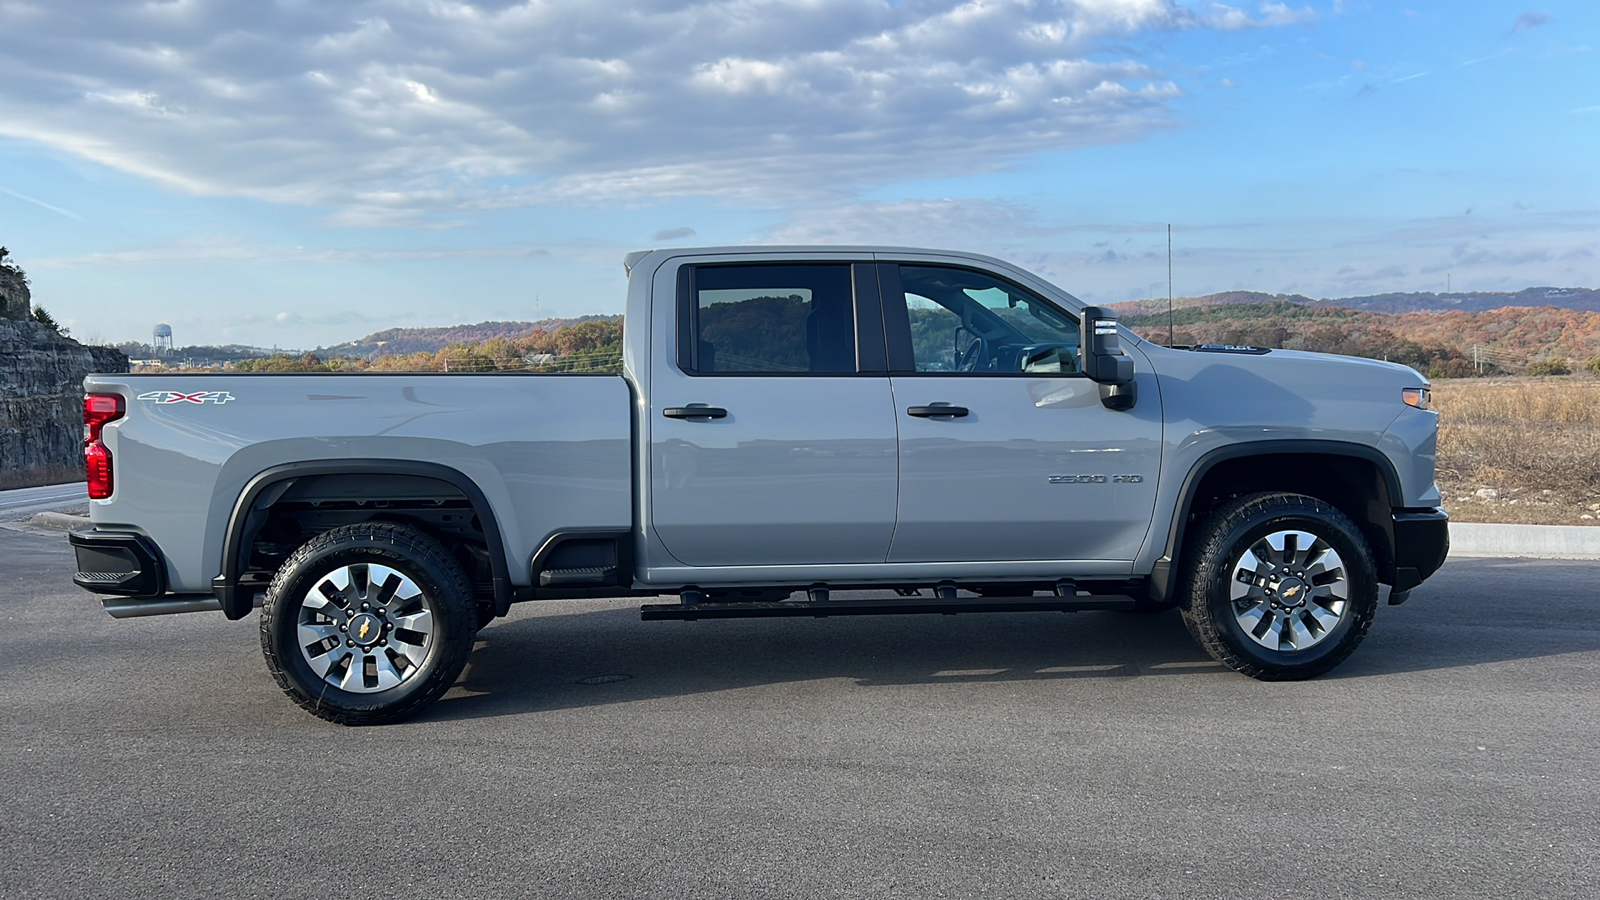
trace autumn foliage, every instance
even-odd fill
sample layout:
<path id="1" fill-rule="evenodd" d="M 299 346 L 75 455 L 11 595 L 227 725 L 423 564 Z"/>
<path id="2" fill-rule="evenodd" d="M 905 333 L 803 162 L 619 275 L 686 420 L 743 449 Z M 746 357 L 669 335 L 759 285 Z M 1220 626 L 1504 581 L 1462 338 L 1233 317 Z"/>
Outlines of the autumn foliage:
<path id="1" fill-rule="evenodd" d="M 1179 307 L 1172 316 L 1176 344 L 1223 343 L 1335 353 L 1400 362 L 1436 378 L 1508 373 L 1559 374 L 1574 367 L 1568 360 L 1600 363 L 1600 313 L 1554 307 L 1509 307 L 1477 312 L 1453 311 L 1389 314 L 1283 301 L 1250 303 L 1212 303 Z M 1168 315 L 1140 311 L 1121 320 L 1147 339 L 1165 344 L 1168 334 Z"/>
<path id="2" fill-rule="evenodd" d="M 235 372 L 474 372 L 517 371 L 550 372 L 617 372 L 621 370 L 622 341 L 622 320 L 583 322 L 548 332 L 541 331 L 515 338 L 495 337 L 479 343 L 456 343 L 437 351 L 385 355 L 372 359 L 335 358 L 324 360 L 311 352 L 299 356 L 277 354 L 263 359 L 242 361 L 234 365 Z"/>

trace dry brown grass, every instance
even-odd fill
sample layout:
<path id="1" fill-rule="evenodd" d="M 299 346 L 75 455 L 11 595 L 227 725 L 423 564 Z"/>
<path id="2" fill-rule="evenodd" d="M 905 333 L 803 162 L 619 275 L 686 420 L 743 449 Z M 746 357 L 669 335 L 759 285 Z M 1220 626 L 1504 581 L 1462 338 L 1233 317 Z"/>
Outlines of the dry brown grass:
<path id="1" fill-rule="evenodd" d="M 1460 521 L 1523 522 L 1534 524 L 1600 524 L 1600 386 L 1600 379 L 1576 378 L 1478 379 L 1439 380 L 1433 387 L 1435 407 L 1440 413 L 1438 480 L 1451 515 Z"/>

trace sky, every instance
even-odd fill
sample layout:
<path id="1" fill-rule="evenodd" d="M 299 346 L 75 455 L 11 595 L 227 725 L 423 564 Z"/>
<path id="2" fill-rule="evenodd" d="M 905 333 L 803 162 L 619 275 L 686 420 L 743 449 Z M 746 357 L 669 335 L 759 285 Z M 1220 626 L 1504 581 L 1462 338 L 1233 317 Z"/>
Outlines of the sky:
<path id="1" fill-rule="evenodd" d="M 148 340 L 155 323 L 170 323 L 177 345 L 234 343 L 302 349 L 348 341 L 381 329 L 622 312 L 623 256 L 634 249 L 734 244 L 881 244 L 969 250 L 1013 260 L 1090 303 L 1166 296 L 1168 225 L 1173 239 L 1172 289 L 1181 297 L 1240 289 L 1328 298 L 1390 292 L 1600 286 L 1600 6 L 1592 0 L 1224 3 L 1195 0 L 708 0 L 697 2 L 329 0 L 0 0 L 0 241 L 30 276 L 34 298 L 82 340 Z"/>

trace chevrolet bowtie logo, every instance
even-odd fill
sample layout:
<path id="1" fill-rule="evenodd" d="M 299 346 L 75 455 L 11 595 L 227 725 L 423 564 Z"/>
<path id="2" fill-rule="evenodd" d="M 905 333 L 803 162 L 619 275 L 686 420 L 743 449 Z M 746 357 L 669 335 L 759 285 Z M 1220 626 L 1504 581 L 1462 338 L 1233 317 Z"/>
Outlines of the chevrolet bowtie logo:
<path id="1" fill-rule="evenodd" d="M 371 626 L 371 620 L 367 620 L 363 622 L 358 635 L 358 639 L 364 639 L 366 636 Z"/>
<path id="2" fill-rule="evenodd" d="M 1286 597 L 1291 597 L 1299 592 L 1302 588 L 1299 586 L 1294 586 L 1283 591 L 1283 595 Z M 363 636 L 365 631 L 365 626 L 363 629 Z"/>

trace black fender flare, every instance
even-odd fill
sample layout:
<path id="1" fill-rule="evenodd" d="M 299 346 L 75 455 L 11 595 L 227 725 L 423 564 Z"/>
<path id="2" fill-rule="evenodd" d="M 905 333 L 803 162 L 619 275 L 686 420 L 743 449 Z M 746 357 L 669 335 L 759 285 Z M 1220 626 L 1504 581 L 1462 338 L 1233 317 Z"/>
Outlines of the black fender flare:
<path id="1" fill-rule="evenodd" d="M 1186 524 L 1199 485 L 1209 471 L 1222 462 L 1257 456 L 1305 455 L 1330 455 L 1356 458 L 1373 464 L 1389 493 L 1391 506 L 1403 495 L 1400 479 L 1391 461 L 1375 447 L 1351 442 L 1297 439 L 1280 439 L 1248 442 L 1216 448 L 1202 455 L 1190 468 L 1181 486 L 1163 552 L 1153 565 L 1149 583 L 1150 597 L 1158 602 L 1165 602 L 1173 597 L 1178 570 L 1177 562 L 1184 542 Z M 1380 522 L 1388 542 L 1388 571 L 1380 571 L 1380 579 L 1388 583 L 1393 576 L 1394 541 L 1393 521 Z"/>
<path id="2" fill-rule="evenodd" d="M 240 581 L 244 572 L 248 547 L 246 535 L 261 524 L 266 509 L 298 478 L 327 475 L 403 475 L 430 478 L 447 483 L 460 490 L 469 502 L 483 529 L 490 561 L 496 615 L 503 615 L 511 603 L 514 593 L 499 525 L 485 494 L 473 479 L 456 469 L 438 463 L 392 459 L 335 459 L 292 462 L 271 467 L 258 473 L 247 482 L 237 498 L 230 513 L 223 543 L 221 573 L 212 580 L 212 590 L 229 620 L 245 618 L 254 607 L 255 584 L 248 590 L 240 590 Z"/>

